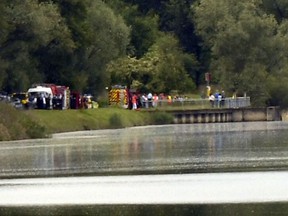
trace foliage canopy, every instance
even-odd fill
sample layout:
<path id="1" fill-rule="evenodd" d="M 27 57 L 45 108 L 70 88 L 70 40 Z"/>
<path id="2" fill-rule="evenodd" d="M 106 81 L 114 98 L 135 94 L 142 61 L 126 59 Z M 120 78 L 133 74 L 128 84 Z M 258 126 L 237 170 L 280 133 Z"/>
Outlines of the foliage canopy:
<path id="1" fill-rule="evenodd" d="M 181 0 L 151 0 L 147 1 L 133 0 L 2 0 L 0 4 L 0 89 L 8 92 L 19 91 L 26 91 L 33 82 L 46 82 L 67 85 L 72 89 L 85 93 L 91 93 L 97 96 L 105 91 L 105 87 L 114 84 L 123 84 L 139 90 L 168 93 L 174 90 L 185 93 L 193 91 L 205 84 L 204 75 L 208 71 L 212 73 L 212 85 L 223 87 L 228 94 L 235 92 L 251 96 L 254 105 L 277 105 L 286 106 L 284 92 L 288 92 L 288 86 L 279 83 L 288 79 L 288 42 L 288 3 L 284 0 Z"/>

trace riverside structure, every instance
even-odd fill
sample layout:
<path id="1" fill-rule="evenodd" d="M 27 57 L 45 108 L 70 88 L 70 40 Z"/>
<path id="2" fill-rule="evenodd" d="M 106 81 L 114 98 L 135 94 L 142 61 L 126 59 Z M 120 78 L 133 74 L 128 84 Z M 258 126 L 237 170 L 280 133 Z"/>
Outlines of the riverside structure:
<path id="1" fill-rule="evenodd" d="M 279 107 L 268 107 L 266 108 L 239 108 L 235 109 L 231 108 L 225 109 L 214 109 L 192 110 L 174 110 L 166 111 L 174 116 L 174 123 L 178 124 L 185 123 L 206 123 L 229 122 L 237 122 L 260 121 L 281 121 L 282 119 Z"/>

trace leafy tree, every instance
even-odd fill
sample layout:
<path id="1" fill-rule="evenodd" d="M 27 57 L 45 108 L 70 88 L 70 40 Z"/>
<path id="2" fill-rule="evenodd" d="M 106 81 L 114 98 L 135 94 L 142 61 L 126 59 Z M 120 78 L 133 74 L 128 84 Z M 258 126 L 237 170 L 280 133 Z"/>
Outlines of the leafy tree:
<path id="1" fill-rule="evenodd" d="M 0 43 L 1 43 L 6 40 L 7 35 L 8 37 L 9 29 L 9 25 L 7 17 L 7 13 L 6 9 L 7 1 L 1 1 L 0 4 L 1 19 L 0 20 Z"/>
<path id="2" fill-rule="evenodd" d="M 163 92 L 168 93 L 173 90 L 178 90 L 181 92 L 185 92 L 194 90 L 195 86 L 191 78 L 189 77 L 185 68 L 185 63 L 196 60 L 191 56 L 189 56 L 182 51 L 177 40 L 173 36 L 163 35 L 149 50 L 145 56 L 138 60 L 135 58 L 127 58 L 119 59 L 109 65 L 108 69 L 112 75 L 112 80 L 113 84 L 123 84 L 129 87 L 139 89 L 143 91 Z M 117 83 L 116 81 L 120 81 L 122 83 Z"/>
<path id="3" fill-rule="evenodd" d="M 263 10 L 264 10 L 269 14 L 273 14 L 278 21 L 278 22 L 282 22 L 283 20 L 288 18 L 288 2 L 285 0 L 262 0 L 263 4 Z"/>
<path id="4" fill-rule="evenodd" d="M 156 16 L 150 16 L 142 17 L 144 16 L 141 16 L 134 18 L 132 25 L 131 42 L 135 48 L 135 56 L 140 57 L 142 57 L 155 42 L 160 35 L 158 24 L 158 17 Z"/>
<path id="5" fill-rule="evenodd" d="M 7 12 L 5 7 L 7 3 L 6 1 L 1 1 L 0 4 L 0 18 L 1 16 L 0 23 L 0 49 L 2 49 L 2 43 L 6 41 L 10 30 L 10 26 L 8 22 L 7 16 Z M 3 88 L 5 84 L 5 80 L 7 76 L 6 70 L 7 68 L 7 62 L 2 58 L 4 57 L 0 56 L 0 86 L 1 90 Z"/>
<path id="6" fill-rule="evenodd" d="M 160 13 L 160 29 L 165 32 L 172 32 L 178 39 L 185 52 L 190 53 L 195 55 L 198 62 L 202 62 L 202 64 L 197 63 L 198 67 L 193 66 L 191 70 L 189 68 L 187 71 L 193 78 L 197 85 L 200 85 L 204 80 L 201 74 L 206 73 L 207 69 L 205 65 L 205 59 L 204 51 L 200 45 L 202 42 L 200 37 L 195 33 L 195 29 L 194 24 L 191 18 L 191 12 L 190 7 L 196 0 L 170 0 L 168 1 L 163 1 L 163 5 L 162 10 L 158 13 Z"/>
<path id="7" fill-rule="evenodd" d="M 132 56 L 136 56 L 137 58 L 141 58 L 155 42 L 161 34 L 159 30 L 159 16 L 155 13 L 142 13 L 139 9 L 139 4 L 135 2 L 125 1 L 106 0 L 105 2 L 111 6 L 115 11 L 121 15 L 127 24 L 127 25 L 131 26 L 131 39 L 130 44 L 127 51 L 128 55 Z"/>
<path id="8" fill-rule="evenodd" d="M 141 76 L 140 71 L 141 69 L 140 64 L 140 60 L 139 60 L 134 57 L 124 56 L 126 57 L 118 58 L 117 60 L 110 62 L 111 63 L 107 66 L 107 70 L 111 75 L 111 85 L 124 85 L 128 87 L 129 88 L 135 88 L 139 89 L 140 86 L 142 86 L 141 82 Z M 137 87 L 133 84 L 138 83 Z"/>
<path id="9" fill-rule="evenodd" d="M 194 24 L 191 18 L 191 12 L 190 7 L 196 0 L 170 0 L 163 4 L 163 8 L 160 12 L 160 29 L 166 32 L 173 32 L 179 39 L 185 51 L 196 54 L 200 52 L 199 47 L 199 40 L 198 36 L 194 32 Z"/>
<path id="10" fill-rule="evenodd" d="M 58 5 L 62 17 L 65 18 L 66 23 L 72 34 L 73 40 L 78 46 L 82 46 L 87 40 L 87 35 L 89 35 L 89 27 L 86 22 L 88 5 L 91 0 L 52 0 L 52 2 Z M 45 0 L 46 2 L 50 2 L 51 0 Z"/>
<path id="11" fill-rule="evenodd" d="M 71 1 L 65 0 L 54 0 L 60 9 L 62 15 L 65 19 L 67 26 L 71 33 L 71 38 L 75 46 L 66 48 L 65 39 L 62 44 L 56 41 L 41 49 L 38 53 L 40 53 L 42 70 L 45 71 L 47 81 L 55 83 L 68 85 L 72 88 L 84 93 L 87 92 L 95 94 L 105 90 L 105 86 L 108 85 L 110 75 L 105 72 L 106 65 L 109 61 L 125 54 L 129 38 L 130 30 L 126 25 L 121 17 L 116 15 L 107 5 L 100 0 L 75 0 Z"/>
<path id="12" fill-rule="evenodd" d="M 134 54 L 137 58 L 141 58 L 156 41 L 160 37 L 160 30 L 170 34 L 174 34 L 178 39 L 185 52 L 193 53 L 199 61 L 203 61 L 204 56 L 200 46 L 200 39 L 194 32 L 194 24 L 190 17 L 190 5 L 196 0 L 176 0 L 144 1 L 127 0 L 123 1 L 111 0 L 105 0 L 118 11 L 119 11 L 127 22 L 132 27 L 131 42 L 131 48 L 135 51 L 128 54 Z M 201 65 L 197 63 L 198 67 L 192 66 L 194 67 L 187 68 L 187 71 L 197 84 L 198 85 L 203 81 L 201 73 L 207 72 L 204 64 Z"/>
<path id="13" fill-rule="evenodd" d="M 195 61 L 193 56 L 190 57 L 186 54 L 182 50 L 179 45 L 179 41 L 173 36 L 166 35 L 162 37 L 154 44 L 146 55 L 144 59 L 145 61 L 149 60 L 153 63 L 151 65 L 155 67 L 151 70 L 152 74 L 152 79 L 148 86 L 148 89 L 152 89 L 156 92 L 164 92 L 168 93 L 173 90 L 177 90 L 181 92 L 190 92 L 195 89 L 195 85 L 190 76 L 189 77 L 185 67 L 185 63 L 189 61 Z"/>
<path id="14" fill-rule="evenodd" d="M 247 0 L 241 2 L 234 0 L 221 0 L 217 1 L 209 0 L 202 0 L 199 4 L 194 5 L 195 21 L 198 33 L 203 38 L 205 45 L 211 50 L 212 56 L 211 65 L 211 70 L 214 76 L 218 77 L 220 83 L 229 91 L 247 92 L 252 98 L 255 105 L 263 105 L 270 96 L 269 89 L 269 77 L 274 76 L 287 76 L 286 72 L 287 66 L 287 40 L 285 35 L 281 29 L 286 29 L 285 26 L 280 27 L 274 17 L 264 11 L 260 0 L 251 1 Z"/>
<path id="15" fill-rule="evenodd" d="M 59 39 L 58 38 L 52 41 L 46 46 L 42 46 L 36 53 L 40 60 L 40 69 L 45 75 L 45 81 L 47 82 L 70 86 L 70 88 L 81 92 L 88 88 L 88 74 L 85 68 L 87 64 L 83 62 L 83 58 L 85 58 L 85 49 L 90 44 L 91 32 L 87 23 L 87 11 L 89 0 L 52 0 L 53 4 L 57 6 L 62 17 L 65 22 L 66 27 L 70 33 L 70 37 Z M 73 46 L 69 46 L 69 40 L 73 42 Z M 42 2 L 52 2 L 49 0 L 42 0 Z"/>
<path id="16" fill-rule="evenodd" d="M 110 75 L 106 73 L 106 65 L 112 60 L 125 54 L 127 46 L 129 43 L 130 30 L 120 16 L 116 16 L 110 8 L 100 0 L 98 1 L 92 1 L 89 7 L 88 12 L 88 17 L 87 22 L 92 32 L 91 36 L 93 36 L 90 41 L 90 45 L 87 47 L 85 52 L 87 57 L 84 62 L 86 63 L 87 67 L 87 71 L 89 75 L 89 85 L 92 92 L 104 90 L 109 83 Z"/>
<path id="17" fill-rule="evenodd" d="M 162 9 L 161 8 L 164 1 L 165 2 L 168 0 L 148 0 L 144 1 L 138 0 L 123 0 L 131 4 L 138 5 L 139 8 L 141 12 L 145 14 L 152 10 L 154 11 L 158 11 Z"/>
<path id="18" fill-rule="evenodd" d="M 33 55 L 37 50 L 37 49 L 50 43 L 57 35 L 62 37 L 69 33 L 61 23 L 61 17 L 56 7 L 49 3 L 43 3 L 39 4 L 37 0 L 31 0 L 23 1 L 15 0 L 6 5 L 6 14 L 7 21 L 10 27 L 6 39 L 2 41 L 0 54 L 1 58 L 5 61 L 7 66 L 5 70 L 6 75 L 5 78 L 5 88 L 3 88 L 9 92 L 14 91 L 24 91 L 34 82 L 38 82 L 43 80 L 43 75 L 38 70 L 38 60 Z"/>

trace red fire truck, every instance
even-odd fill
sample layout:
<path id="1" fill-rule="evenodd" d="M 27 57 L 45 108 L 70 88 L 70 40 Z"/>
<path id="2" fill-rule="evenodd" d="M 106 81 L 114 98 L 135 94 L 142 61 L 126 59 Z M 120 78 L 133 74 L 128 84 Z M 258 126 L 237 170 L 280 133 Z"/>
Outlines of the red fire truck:
<path id="1" fill-rule="evenodd" d="M 131 101 L 130 99 L 131 97 L 129 89 L 125 86 L 117 85 L 113 85 L 115 86 L 112 86 L 109 92 L 109 105 L 114 106 L 119 106 L 125 108 L 130 108 L 131 104 L 130 106 Z"/>

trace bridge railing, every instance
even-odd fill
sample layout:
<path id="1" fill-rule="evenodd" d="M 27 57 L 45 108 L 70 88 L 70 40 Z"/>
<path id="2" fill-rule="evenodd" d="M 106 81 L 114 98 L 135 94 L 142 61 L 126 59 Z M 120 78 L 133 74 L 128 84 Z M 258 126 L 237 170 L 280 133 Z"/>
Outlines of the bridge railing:
<path id="1" fill-rule="evenodd" d="M 228 108 L 236 108 L 249 107 L 251 106 L 250 97 L 239 97 L 235 98 L 225 98 L 225 107 Z"/>
<path id="2" fill-rule="evenodd" d="M 207 97 L 207 99 L 174 99 L 170 101 L 166 99 L 160 100 L 158 100 L 157 104 L 154 104 L 154 107 L 166 109 L 180 108 L 187 109 L 200 109 L 221 108 L 237 108 L 250 107 L 251 105 L 250 101 L 250 97 L 246 97 L 228 98 L 228 97 L 220 101 L 215 100 L 212 104 Z"/>

